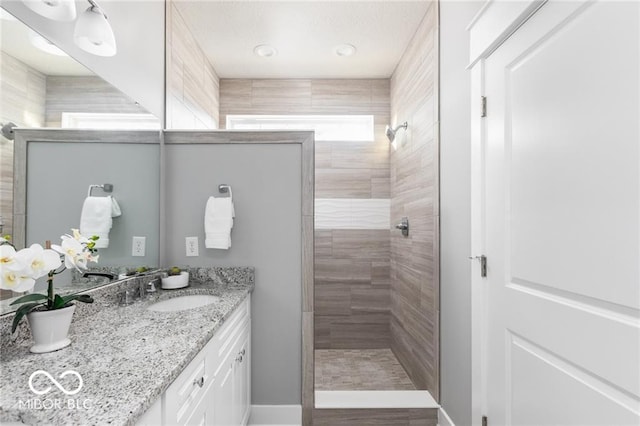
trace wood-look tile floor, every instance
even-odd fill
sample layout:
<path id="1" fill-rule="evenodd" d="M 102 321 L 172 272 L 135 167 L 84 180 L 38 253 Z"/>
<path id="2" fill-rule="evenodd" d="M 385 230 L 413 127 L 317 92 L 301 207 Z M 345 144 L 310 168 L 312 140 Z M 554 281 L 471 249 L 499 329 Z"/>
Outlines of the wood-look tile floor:
<path id="1" fill-rule="evenodd" d="M 412 390 L 416 389 L 403 368 L 390 349 L 361 349 L 345 350 L 324 349 L 315 351 L 315 390 Z"/>

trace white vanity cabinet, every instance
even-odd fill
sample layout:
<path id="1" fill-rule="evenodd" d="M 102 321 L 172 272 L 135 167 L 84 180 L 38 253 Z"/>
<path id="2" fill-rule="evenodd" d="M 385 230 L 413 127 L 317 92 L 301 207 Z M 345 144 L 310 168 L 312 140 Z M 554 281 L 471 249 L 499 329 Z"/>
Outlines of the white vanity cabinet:
<path id="1" fill-rule="evenodd" d="M 162 395 L 159 410 L 156 404 L 139 419 L 138 425 L 150 424 L 173 425 L 203 425 L 226 426 L 246 425 L 250 410 L 250 298 L 248 296 L 225 322 L 212 338 Z M 159 422 L 158 412 L 162 414 Z"/>

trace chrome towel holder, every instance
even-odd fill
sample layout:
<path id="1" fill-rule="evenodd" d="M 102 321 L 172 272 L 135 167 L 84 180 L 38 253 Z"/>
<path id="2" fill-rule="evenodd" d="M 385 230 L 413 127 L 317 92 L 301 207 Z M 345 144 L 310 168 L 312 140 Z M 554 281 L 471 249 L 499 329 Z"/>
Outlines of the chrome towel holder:
<path id="1" fill-rule="evenodd" d="M 231 195 L 231 186 L 227 184 L 220 184 L 218 187 L 218 191 L 221 193 L 230 193 Z"/>
<path id="2" fill-rule="evenodd" d="M 99 188 L 103 190 L 103 191 L 107 193 L 111 193 L 113 190 L 114 185 L 112 184 L 107 183 L 103 184 L 95 184 L 89 185 L 88 193 L 88 197 L 92 196 L 92 190 L 95 188 Z"/>

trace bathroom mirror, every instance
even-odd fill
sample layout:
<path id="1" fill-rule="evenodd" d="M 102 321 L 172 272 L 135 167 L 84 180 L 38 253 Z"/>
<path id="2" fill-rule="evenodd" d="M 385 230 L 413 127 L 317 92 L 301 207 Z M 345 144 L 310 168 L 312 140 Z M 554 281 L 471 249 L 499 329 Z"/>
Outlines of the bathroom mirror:
<path id="1" fill-rule="evenodd" d="M 100 249 L 100 261 L 94 268 L 116 273 L 127 268 L 158 265 L 159 177 L 159 132 L 161 121 L 138 103 L 63 52 L 57 51 L 60 56 L 38 50 L 36 43 L 53 52 L 56 47 L 5 10 L 0 8 L 1 58 L 0 80 L 3 88 L 0 103 L 0 124 L 14 123 L 20 128 L 59 128 L 51 130 L 15 130 L 15 141 L 0 135 L 0 156 L 2 163 L 0 178 L 0 234 L 13 236 L 18 248 L 37 242 L 41 244 L 47 239 L 58 245 L 60 235 L 78 227 L 82 205 L 90 184 L 114 184 L 113 197 L 121 203 L 122 216 L 113 219 L 109 248 Z M 65 293 L 102 285 L 111 281 L 101 277 L 77 280 L 71 285 L 71 273 L 56 277 L 56 288 Z M 124 137 L 121 131 L 61 130 L 79 128 L 156 129 Z M 16 310 L 8 304 L 17 295 L 3 289 L 0 293 L 0 314 Z M 145 237 L 144 256 L 132 257 L 132 236 Z M 14 181 L 25 183 L 23 199 L 14 200 Z M 24 156 L 18 163 L 23 165 L 14 170 L 14 155 Z M 92 193 L 98 196 L 110 195 L 97 188 Z M 26 209 L 28 216 L 14 217 L 14 208 L 20 214 Z M 22 6 L 8 0 L 2 6 Z M 37 292 L 44 285 L 38 282 Z M 16 201 L 25 207 L 15 206 Z"/>

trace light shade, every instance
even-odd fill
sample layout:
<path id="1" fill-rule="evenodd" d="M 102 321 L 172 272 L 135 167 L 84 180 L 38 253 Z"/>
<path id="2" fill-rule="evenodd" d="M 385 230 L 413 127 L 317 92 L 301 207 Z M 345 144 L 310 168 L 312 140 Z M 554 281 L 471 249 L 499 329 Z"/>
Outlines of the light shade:
<path id="1" fill-rule="evenodd" d="M 52 20 L 63 21 L 73 21 L 76 17 L 75 0 L 22 0 L 27 7 L 38 14 Z"/>
<path id="2" fill-rule="evenodd" d="M 114 56 L 117 51 L 115 39 L 113 31 L 104 14 L 98 7 L 91 6 L 79 16 L 75 26 L 74 35 L 75 44 L 82 49 L 90 53 L 100 56 Z"/>

